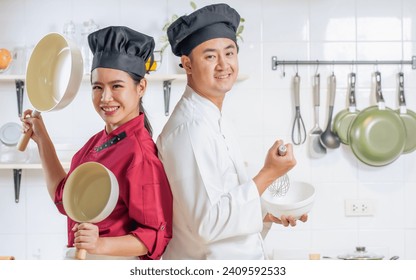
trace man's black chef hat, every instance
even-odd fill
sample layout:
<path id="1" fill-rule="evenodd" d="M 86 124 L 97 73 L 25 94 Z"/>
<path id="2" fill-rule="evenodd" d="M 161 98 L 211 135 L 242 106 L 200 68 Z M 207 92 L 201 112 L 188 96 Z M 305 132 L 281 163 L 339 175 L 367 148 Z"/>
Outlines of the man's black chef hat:
<path id="1" fill-rule="evenodd" d="M 91 71 L 99 67 L 116 69 L 128 72 L 144 77 L 146 73 L 145 62 L 152 56 L 155 45 L 154 38 L 123 26 L 110 26 L 91 33 L 88 37 L 89 46 L 93 54 L 93 59 Z"/>
<path id="2" fill-rule="evenodd" d="M 167 33 L 172 50 L 176 56 L 189 55 L 193 48 L 208 40 L 216 38 L 228 38 L 236 42 L 236 33 L 240 20 L 240 16 L 237 11 L 226 4 L 216 4 L 207 6 L 195 11 L 189 15 L 185 15 L 179 18 L 169 26 Z"/>

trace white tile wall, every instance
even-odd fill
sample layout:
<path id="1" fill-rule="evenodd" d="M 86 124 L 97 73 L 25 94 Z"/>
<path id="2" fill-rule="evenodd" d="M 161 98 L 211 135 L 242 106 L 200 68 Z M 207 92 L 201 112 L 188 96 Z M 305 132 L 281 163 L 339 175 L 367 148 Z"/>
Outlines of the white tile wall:
<path id="1" fill-rule="evenodd" d="M 347 41 L 354 42 L 356 39 L 356 8 L 355 1 L 349 1 L 339 0 L 333 1 L 328 0 L 324 1 L 316 1 L 310 5 L 310 38 L 312 42 L 333 41 Z"/>
<path id="2" fill-rule="evenodd" d="M 415 250 L 414 249 L 416 246 L 416 231 L 414 230 L 406 230 L 405 233 L 405 250 L 404 248 L 405 253 L 404 258 L 406 259 L 415 260 L 416 258 Z"/>
<path id="3" fill-rule="evenodd" d="M 397 109 L 396 74 L 402 68 L 405 74 L 405 89 L 408 108 L 416 111 L 416 72 L 408 65 L 335 66 L 331 65 L 309 66 L 280 65 L 277 71 L 271 71 L 271 56 L 277 56 L 279 60 L 410 60 L 416 53 L 416 2 L 412 0 L 371 0 L 367 1 L 329 0 L 281 0 L 245 1 L 230 0 L 225 2 L 236 8 L 245 19 L 244 42 L 240 42 L 240 72 L 249 75 L 250 79 L 237 83 L 227 98 L 225 108 L 233 118 L 249 174 L 254 176 L 261 166 L 269 146 L 278 138 L 291 142 L 291 133 L 294 111 L 292 92 L 292 78 L 297 71 L 301 77 L 301 113 L 308 133 L 313 126 L 312 77 L 316 71 L 321 74 L 320 127 L 326 128 L 328 101 L 327 79 L 333 71 L 337 78 L 337 89 L 334 114 L 346 107 L 347 95 L 347 74 L 351 71 L 357 72 L 357 108 L 361 110 L 374 103 L 372 73 L 377 69 L 381 71 L 383 91 L 387 106 Z M 416 153 L 403 155 L 395 162 L 384 167 L 370 167 L 358 161 L 347 146 L 329 151 L 322 159 L 311 159 L 308 155 L 308 142 L 294 148 L 298 164 L 289 174 L 291 180 L 309 181 L 317 188 L 317 195 L 315 205 L 306 224 L 299 223 L 294 229 L 274 225 L 265 242 L 270 257 L 282 259 L 307 259 L 310 252 L 332 257 L 353 251 L 356 245 L 366 246 L 369 250 L 386 256 L 399 255 L 401 259 L 416 259 Z M 162 34 L 161 28 L 172 13 L 183 14 L 191 11 L 188 1 L 157 0 L 151 3 L 141 0 L 116 1 L 44 0 L 33 1 L 17 0 L 3 0 L 0 12 L 0 47 L 33 46 L 46 32 L 61 31 L 65 22 L 72 19 L 79 29 L 83 22 L 92 19 L 102 27 L 109 25 L 126 25 L 152 35 L 158 41 Z M 45 189 L 41 171 L 24 170 L 19 204 L 15 203 L 11 170 L 0 170 L 0 255 L 14 255 L 19 259 L 58 259 L 62 257 L 66 241 L 66 220 L 55 209 Z M 73 103 L 64 110 L 42 114 L 55 144 L 70 144 L 76 149 L 104 125 L 91 107 L 89 84 L 85 82 Z M 153 125 L 156 138 L 167 119 L 164 113 L 162 83 L 151 83 L 145 97 L 145 105 Z M 11 121 L 18 122 L 14 82 L 0 82 L 0 125 Z M 346 217 L 344 211 L 344 199 L 369 199 L 375 202 L 376 211 L 373 217 Z M 173 82 L 170 112 L 181 95 L 185 82 Z M 175 58 L 166 54 L 159 72 L 166 73 L 173 71 Z M 198 7 L 212 2 L 196 0 Z M 29 109 L 30 103 L 25 98 L 24 107 Z"/>

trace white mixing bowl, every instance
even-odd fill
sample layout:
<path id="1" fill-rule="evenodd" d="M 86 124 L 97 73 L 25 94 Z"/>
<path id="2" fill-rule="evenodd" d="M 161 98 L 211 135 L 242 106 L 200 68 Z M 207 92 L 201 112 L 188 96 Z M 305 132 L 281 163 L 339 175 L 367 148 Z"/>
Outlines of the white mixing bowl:
<path id="1" fill-rule="evenodd" d="M 262 202 L 265 206 L 268 212 L 275 216 L 275 217 L 279 218 L 283 215 L 288 216 L 292 216 L 296 219 L 298 219 L 304 214 L 308 213 L 312 209 L 314 201 L 315 193 L 315 188 L 311 184 L 304 182 L 294 181 L 290 182 L 290 186 L 288 191 L 285 196 L 274 196 L 272 191 L 268 189 L 262 194 Z"/>

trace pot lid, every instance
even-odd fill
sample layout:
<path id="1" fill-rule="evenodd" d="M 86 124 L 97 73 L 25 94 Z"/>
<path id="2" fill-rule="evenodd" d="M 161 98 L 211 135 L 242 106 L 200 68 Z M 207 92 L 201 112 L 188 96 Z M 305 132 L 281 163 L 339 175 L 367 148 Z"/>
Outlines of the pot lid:
<path id="1" fill-rule="evenodd" d="M 11 123 L 7 123 L 0 128 L 0 139 L 2 143 L 6 145 L 11 146 L 17 145 L 18 142 L 21 135 L 21 128 L 19 124 L 10 122 Z"/>
<path id="2" fill-rule="evenodd" d="M 379 260 L 384 258 L 385 257 L 381 255 L 377 255 L 372 253 L 368 253 L 365 248 L 366 247 L 361 246 L 357 246 L 359 247 L 356 247 L 356 251 L 352 253 L 338 256 L 339 259 L 350 260 Z"/>

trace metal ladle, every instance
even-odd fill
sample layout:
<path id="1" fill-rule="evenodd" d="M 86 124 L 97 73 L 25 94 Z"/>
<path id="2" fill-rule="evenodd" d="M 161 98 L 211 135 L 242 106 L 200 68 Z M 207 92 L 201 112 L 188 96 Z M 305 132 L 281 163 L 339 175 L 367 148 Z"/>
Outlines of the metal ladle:
<path id="1" fill-rule="evenodd" d="M 320 75 L 315 73 L 314 80 L 313 90 L 314 110 L 314 114 L 315 124 L 309 134 L 309 150 L 311 158 L 320 158 L 327 153 L 327 149 L 321 144 L 320 140 L 320 136 L 323 132 L 319 125 L 319 117 L 320 95 Z"/>
<path id="2" fill-rule="evenodd" d="M 332 118 L 334 106 L 335 97 L 336 85 L 336 78 L 333 72 L 330 78 L 329 93 L 330 93 L 328 118 L 326 130 L 320 135 L 320 141 L 323 146 L 330 149 L 334 149 L 339 147 L 341 142 L 340 139 L 336 133 L 335 133 L 331 130 L 332 126 Z"/>

